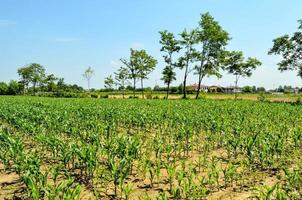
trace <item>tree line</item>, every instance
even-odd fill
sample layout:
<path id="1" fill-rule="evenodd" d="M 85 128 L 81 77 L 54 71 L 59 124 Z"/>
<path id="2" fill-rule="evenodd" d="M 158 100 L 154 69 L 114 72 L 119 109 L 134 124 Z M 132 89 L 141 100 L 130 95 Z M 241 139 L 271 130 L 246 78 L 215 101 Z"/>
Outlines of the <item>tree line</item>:
<path id="1" fill-rule="evenodd" d="M 163 57 L 166 64 L 162 72 L 161 80 L 167 85 L 166 96 L 168 100 L 171 83 L 176 80 L 176 75 L 175 68 L 179 68 L 184 73 L 182 85 L 183 98 L 186 98 L 187 92 L 186 90 L 188 77 L 191 72 L 198 76 L 198 85 L 196 93 L 196 99 L 198 99 L 201 89 L 201 83 L 205 77 L 215 76 L 219 78 L 222 77 L 221 70 L 224 70 L 235 76 L 235 87 L 238 87 L 238 82 L 240 77 L 248 77 L 252 75 L 252 71 L 262 63 L 255 58 L 244 58 L 243 52 L 239 51 L 230 51 L 225 48 L 231 39 L 228 32 L 224 30 L 214 18 L 208 12 L 202 15 L 197 27 L 189 31 L 186 29 L 179 34 L 179 38 L 176 38 L 174 34 L 166 30 L 159 32 L 161 37 L 160 41 L 161 47 L 160 51 L 164 53 Z M 133 93 L 134 97 L 137 80 L 140 80 L 141 84 L 142 97 L 144 98 L 143 80 L 148 78 L 148 76 L 156 66 L 157 61 L 144 50 L 138 50 L 130 49 L 130 59 L 120 59 L 124 66 L 120 67 L 115 74 L 115 78 L 111 75 L 105 79 L 105 87 L 112 88 L 114 83 L 121 86 L 124 90 L 124 83 L 131 79 L 133 86 Z"/>
<path id="2" fill-rule="evenodd" d="M 172 84 L 176 79 L 176 69 L 180 69 L 183 74 L 183 79 L 181 83 L 183 98 L 187 98 L 187 81 L 190 74 L 193 73 L 198 77 L 198 85 L 195 98 L 198 99 L 201 89 L 201 84 L 205 77 L 214 76 L 218 78 L 222 77 L 222 70 L 234 76 L 235 89 L 241 77 L 250 77 L 255 69 L 262 64 L 258 59 L 250 57 L 246 58 L 242 51 L 233 51 L 226 48 L 231 38 L 229 34 L 209 13 L 201 14 L 201 18 L 197 25 L 197 27 L 191 30 L 184 29 L 181 33 L 176 35 L 166 30 L 159 32 L 160 36 L 161 51 L 165 65 L 163 69 L 161 79 L 166 86 L 166 98 L 168 99 Z M 105 89 L 110 90 L 117 86 L 124 96 L 126 88 L 133 90 L 133 95 L 136 96 L 137 84 L 140 84 L 140 90 L 144 99 L 144 82 L 156 67 L 158 61 L 145 50 L 130 49 L 130 54 L 129 58 L 121 58 L 120 60 L 123 65 L 113 74 L 105 78 L 104 83 Z M 8 84 L 4 83 L 0 83 L 0 94 L 23 94 L 31 92 L 35 95 L 38 87 L 41 91 L 51 92 L 56 91 L 72 91 L 85 92 L 83 88 L 77 85 L 71 85 L 64 83 L 64 78 L 59 78 L 52 74 L 47 74 L 43 66 L 36 63 L 32 63 L 24 67 L 18 68 L 19 81 L 12 81 Z M 273 40 L 273 47 L 269 50 L 268 55 L 279 55 L 283 58 L 278 64 L 280 72 L 288 70 L 298 70 L 298 76 L 302 78 L 302 20 L 298 20 L 299 26 L 297 31 L 291 36 L 287 34 Z M 90 91 L 90 81 L 94 74 L 94 70 L 89 66 L 82 75 L 87 81 L 88 90 Z"/>

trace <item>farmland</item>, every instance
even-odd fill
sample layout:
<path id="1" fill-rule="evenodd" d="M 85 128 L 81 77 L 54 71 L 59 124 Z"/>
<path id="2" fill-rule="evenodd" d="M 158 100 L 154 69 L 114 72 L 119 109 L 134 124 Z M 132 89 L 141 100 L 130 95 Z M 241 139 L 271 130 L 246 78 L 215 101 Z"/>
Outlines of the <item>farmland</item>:
<path id="1" fill-rule="evenodd" d="M 166 100 L 114 99 L 61 99 L 30 97 L 0 97 L 0 199 L 11 199 L 15 198 L 28 199 L 185 199 L 243 199 L 247 198 L 268 199 L 302 199 L 302 176 L 301 148 L 302 126 L 302 107 L 298 105 L 240 100 L 178 100 L 170 101 Z"/>

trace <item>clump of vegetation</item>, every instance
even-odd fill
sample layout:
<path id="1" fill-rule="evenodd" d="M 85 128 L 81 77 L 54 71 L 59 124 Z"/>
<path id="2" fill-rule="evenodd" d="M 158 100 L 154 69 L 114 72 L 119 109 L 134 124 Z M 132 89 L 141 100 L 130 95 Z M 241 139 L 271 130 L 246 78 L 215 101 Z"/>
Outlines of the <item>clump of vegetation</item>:
<path id="1" fill-rule="evenodd" d="M 258 101 L 262 102 L 266 101 L 266 97 L 264 93 L 260 93 L 258 97 L 257 96 Z"/>

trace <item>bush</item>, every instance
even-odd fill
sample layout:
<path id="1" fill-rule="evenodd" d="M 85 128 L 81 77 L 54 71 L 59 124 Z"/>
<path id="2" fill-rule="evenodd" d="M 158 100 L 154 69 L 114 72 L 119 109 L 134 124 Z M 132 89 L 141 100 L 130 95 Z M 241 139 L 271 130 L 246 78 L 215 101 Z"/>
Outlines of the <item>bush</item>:
<path id="1" fill-rule="evenodd" d="M 53 97 L 62 98 L 81 98 L 90 97 L 90 95 L 88 94 L 83 93 L 67 92 L 57 91 L 59 92 L 54 92 L 53 95 Z"/>
<path id="2" fill-rule="evenodd" d="M 12 80 L 13 81 L 10 81 L 8 85 L 8 89 L 7 94 L 10 95 L 16 95 L 21 93 L 22 88 L 20 84 L 16 81 Z"/>
<path id="3" fill-rule="evenodd" d="M 8 85 L 6 83 L 2 82 L 0 84 L 0 95 L 6 95 L 8 92 Z"/>
<path id="4" fill-rule="evenodd" d="M 199 99 L 206 100 L 207 99 L 207 95 L 205 93 L 201 93 L 198 98 Z"/>
<path id="5" fill-rule="evenodd" d="M 152 95 L 151 94 L 147 94 L 146 97 L 146 99 L 152 99 Z"/>
<path id="6" fill-rule="evenodd" d="M 136 96 L 129 96 L 129 99 L 138 99 L 140 97 Z"/>
<path id="7" fill-rule="evenodd" d="M 266 101 L 266 97 L 265 97 L 264 93 L 260 93 L 258 97 L 257 96 L 258 101 L 262 102 Z"/>
<path id="8" fill-rule="evenodd" d="M 159 99 L 159 96 L 154 96 L 153 99 Z"/>
<path id="9" fill-rule="evenodd" d="M 101 95 L 100 98 L 109 98 L 109 95 L 107 94 L 103 95 Z"/>
<path id="10" fill-rule="evenodd" d="M 91 98 L 99 98 L 99 95 L 97 94 L 91 94 Z"/>

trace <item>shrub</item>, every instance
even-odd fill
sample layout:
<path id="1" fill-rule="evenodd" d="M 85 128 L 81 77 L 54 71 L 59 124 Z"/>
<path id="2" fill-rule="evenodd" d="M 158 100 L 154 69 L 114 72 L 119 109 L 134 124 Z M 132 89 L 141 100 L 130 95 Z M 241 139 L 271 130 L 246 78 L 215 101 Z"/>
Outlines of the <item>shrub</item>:
<path id="1" fill-rule="evenodd" d="M 109 98 L 109 95 L 107 94 L 103 95 L 102 95 L 98 98 Z"/>
<path id="2" fill-rule="evenodd" d="M 201 95 L 199 95 L 198 99 L 206 100 L 207 99 L 207 95 L 205 93 L 201 93 Z"/>
<path id="3" fill-rule="evenodd" d="M 8 92 L 8 85 L 6 83 L 2 82 L 0 84 L 0 95 L 6 95 Z"/>
<path id="4" fill-rule="evenodd" d="M 91 94 L 91 98 L 99 98 L 99 95 L 97 94 Z"/>
<path id="5" fill-rule="evenodd" d="M 152 99 L 152 95 L 151 94 L 147 94 L 146 97 L 146 99 Z"/>
<path id="6" fill-rule="evenodd" d="M 8 85 L 8 89 L 7 94 L 12 95 L 16 95 L 21 93 L 21 89 L 22 90 L 20 85 L 17 81 L 13 80 L 11 81 L 10 81 Z"/>
<path id="7" fill-rule="evenodd" d="M 266 101 L 266 97 L 265 97 L 264 93 L 260 93 L 258 97 L 257 96 L 258 101 L 262 102 Z"/>

